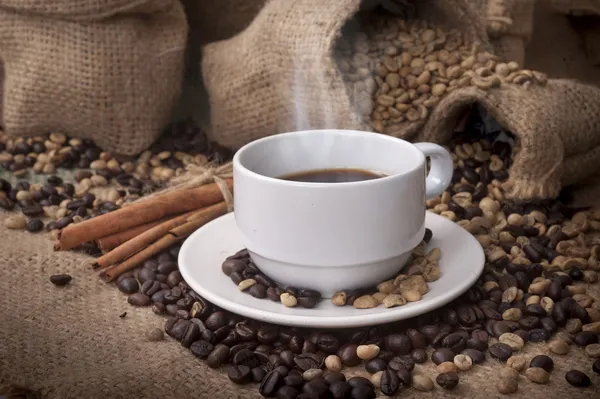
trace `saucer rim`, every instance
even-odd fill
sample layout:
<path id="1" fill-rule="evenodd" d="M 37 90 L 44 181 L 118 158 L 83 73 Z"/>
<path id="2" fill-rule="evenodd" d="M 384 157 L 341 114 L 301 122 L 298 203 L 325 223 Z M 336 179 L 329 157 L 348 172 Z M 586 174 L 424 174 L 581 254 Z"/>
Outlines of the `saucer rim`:
<path id="1" fill-rule="evenodd" d="M 477 280 L 483 271 L 485 263 L 485 256 L 483 248 L 473 235 L 457 224 L 445 218 L 430 211 L 426 211 L 426 227 L 428 218 L 437 219 L 437 222 L 451 226 L 464 235 L 464 239 L 469 240 L 474 244 L 473 253 L 477 247 L 477 253 L 469 254 L 474 266 L 472 270 L 466 274 L 462 284 L 447 295 L 438 295 L 419 305 L 409 309 L 402 307 L 386 310 L 387 312 L 369 313 L 369 309 L 361 309 L 361 314 L 353 315 L 327 316 L 318 316 L 278 313 L 235 302 L 206 289 L 192 276 L 191 267 L 185 267 L 185 259 L 195 241 L 208 230 L 221 223 L 235 223 L 234 211 L 213 220 L 195 231 L 184 241 L 179 252 L 178 261 L 180 272 L 184 280 L 194 291 L 209 302 L 229 312 L 252 319 L 268 323 L 287 326 L 315 328 L 352 328 L 379 325 L 406 320 L 432 311 L 451 302 L 469 289 Z M 219 267 L 215 272 L 222 273 Z M 286 308 L 287 311 L 293 311 L 293 308 Z"/>

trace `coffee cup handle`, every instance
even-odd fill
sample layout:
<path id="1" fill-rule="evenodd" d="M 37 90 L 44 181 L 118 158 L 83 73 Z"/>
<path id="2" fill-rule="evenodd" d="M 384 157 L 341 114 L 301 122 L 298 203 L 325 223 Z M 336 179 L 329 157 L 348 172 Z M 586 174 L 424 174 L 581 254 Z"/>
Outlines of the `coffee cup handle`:
<path id="1" fill-rule="evenodd" d="M 453 176 L 453 164 L 451 156 L 449 152 L 441 146 L 433 143 L 415 143 L 414 145 L 428 157 L 431 159 L 430 170 L 426 180 L 426 199 L 430 199 L 442 194 L 450 184 Z"/>

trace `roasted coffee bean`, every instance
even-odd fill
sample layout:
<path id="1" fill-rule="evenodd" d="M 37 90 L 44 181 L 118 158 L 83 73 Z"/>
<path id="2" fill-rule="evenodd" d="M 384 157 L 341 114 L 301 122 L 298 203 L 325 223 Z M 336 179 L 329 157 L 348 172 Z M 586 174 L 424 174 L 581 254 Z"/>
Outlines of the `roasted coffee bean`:
<path id="1" fill-rule="evenodd" d="M 534 316 L 525 316 L 520 319 L 519 320 L 518 322 L 521 327 L 526 330 L 530 330 L 535 328 L 539 328 L 541 325 L 540 319 L 538 317 Z"/>
<path id="2" fill-rule="evenodd" d="M 351 386 L 345 381 L 336 381 L 331 383 L 329 387 L 331 394 L 334 399 L 340 399 L 349 398 L 352 390 Z"/>
<path id="3" fill-rule="evenodd" d="M 186 320 L 175 318 L 168 320 L 165 326 L 165 330 L 169 336 L 180 342 L 185 335 L 189 327 L 192 323 Z"/>
<path id="4" fill-rule="evenodd" d="M 485 353 L 476 349 L 467 348 L 462 351 L 461 354 L 468 356 L 471 358 L 473 363 L 476 364 L 480 364 L 485 362 Z"/>
<path id="5" fill-rule="evenodd" d="M 217 368 L 226 363 L 229 357 L 230 348 L 225 345 L 221 344 L 217 344 L 214 349 L 206 359 L 207 365 L 212 368 Z"/>
<path id="6" fill-rule="evenodd" d="M 381 377 L 380 388 L 381 392 L 385 395 L 392 396 L 396 394 L 400 388 L 401 383 L 399 378 L 396 372 L 389 369 L 384 371 Z"/>
<path id="7" fill-rule="evenodd" d="M 289 373 L 288 375 L 284 377 L 284 383 L 289 386 L 292 386 L 297 388 L 301 387 L 304 383 L 304 380 L 301 373 Z"/>
<path id="8" fill-rule="evenodd" d="M 44 227 L 44 223 L 39 219 L 30 219 L 27 223 L 26 229 L 30 232 L 32 232 L 32 233 L 41 231 Z"/>
<path id="9" fill-rule="evenodd" d="M 406 335 L 410 338 L 412 347 L 418 349 L 425 349 L 427 346 L 427 336 L 419 331 L 411 328 L 407 330 Z"/>
<path id="10" fill-rule="evenodd" d="M 319 299 L 314 297 L 296 297 L 298 306 L 305 308 L 310 309 L 314 308 L 319 302 Z"/>
<path id="11" fill-rule="evenodd" d="M 252 378 L 253 382 L 255 382 L 260 383 L 265 377 L 267 373 L 265 369 L 264 368 L 259 366 L 252 369 L 251 370 Z"/>
<path id="12" fill-rule="evenodd" d="M 308 340 L 304 340 L 302 346 L 300 353 L 316 353 L 317 351 L 317 345 L 312 342 Z"/>
<path id="13" fill-rule="evenodd" d="M 205 324 L 207 328 L 214 332 L 215 331 L 220 328 L 226 326 L 228 322 L 226 314 L 223 312 L 219 311 L 213 313 L 205 320 Z"/>
<path id="14" fill-rule="evenodd" d="M 391 359 L 389 363 L 388 364 L 388 368 L 397 371 L 400 369 L 405 369 L 411 372 L 412 372 L 415 366 L 415 363 L 409 356 L 406 355 L 402 356 L 397 356 Z"/>
<path id="15" fill-rule="evenodd" d="M 316 354 L 306 353 L 298 355 L 294 358 L 294 362 L 300 370 L 305 371 L 311 369 L 320 369 L 323 365 L 324 359 L 320 356 Z"/>
<path id="16" fill-rule="evenodd" d="M 200 331 L 198 325 L 197 325 L 193 323 L 188 323 L 183 336 L 182 337 L 181 342 L 180 342 L 183 347 L 189 348 L 193 342 L 200 338 Z M 182 320 L 188 320 L 184 318 L 183 318 Z"/>
<path id="17" fill-rule="evenodd" d="M 302 391 L 307 394 L 311 397 L 318 398 L 325 398 L 329 390 L 328 386 L 324 379 L 318 378 L 304 384 Z"/>
<path id="18" fill-rule="evenodd" d="M 248 291 L 248 293 L 254 297 L 257 298 L 261 299 L 267 297 L 267 292 L 266 294 L 267 289 L 264 285 L 260 284 L 254 284 Z"/>
<path id="19" fill-rule="evenodd" d="M 259 366 L 260 364 L 259 360 L 255 356 L 253 351 L 249 349 L 242 349 L 238 351 L 233 357 L 232 361 L 234 365 L 243 365 L 247 366 L 251 369 Z M 233 352 L 233 348 L 231 348 L 231 352 Z"/>
<path id="20" fill-rule="evenodd" d="M 132 294 L 138 292 L 140 288 L 138 281 L 134 278 L 132 277 L 128 277 L 130 278 L 125 278 L 118 281 L 117 282 L 117 288 L 122 292 L 126 294 Z M 156 301 L 154 302 L 158 302 L 160 301 Z"/>
<path id="21" fill-rule="evenodd" d="M 246 384 L 252 381 L 252 375 L 251 370 L 249 367 L 241 365 L 242 366 L 229 365 L 227 373 L 229 378 L 233 383 L 238 384 Z"/>
<path id="22" fill-rule="evenodd" d="M 527 304 L 525 311 L 522 313 L 527 316 L 543 317 L 547 315 L 546 311 L 541 305 L 537 304 L 529 304 L 528 306 Z"/>
<path id="23" fill-rule="evenodd" d="M 72 276 L 68 274 L 58 274 L 50 276 L 50 282 L 56 286 L 64 286 L 70 283 L 72 279 Z"/>
<path id="24" fill-rule="evenodd" d="M 295 364 L 294 359 L 294 354 L 289 350 L 283 350 L 285 351 L 281 351 L 279 355 L 280 359 L 283 364 L 284 365 L 289 368 L 293 368 Z"/>
<path id="25" fill-rule="evenodd" d="M 433 352 L 431 356 L 431 360 L 437 365 L 447 361 L 453 361 L 455 354 L 450 349 L 446 348 L 438 348 Z"/>
<path id="26" fill-rule="evenodd" d="M 403 334 L 390 334 L 384 338 L 385 348 L 390 351 L 397 355 L 405 355 L 409 354 L 412 349 L 412 343 L 411 339 L 407 336 Z"/>
<path id="27" fill-rule="evenodd" d="M 571 385 L 577 387 L 587 387 L 591 385 L 591 380 L 588 375 L 578 370 L 569 370 L 565 375 L 565 380 Z"/>
<path id="28" fill-rule="evenodd" d="M 444 389 L 450 390 L 455 389 L 459 382 L 459 377 L 457 373 L 455 372 L 447 372 L 445 373 L 440 374 L 436 377 L 436 381 L 438 385 Z"/>
<path id="29" fill-rule="evenodd" d="M 548 356 L 544 355 L 539 355 L 534 357 L 533 357 L 530 362 L 529 367 L 538 367 L 543 369 L 550 373 L 552 371 L 554 367 L 554 363 L 552 359 Z"/>
<path id="30" fill-rule="evenodd" d="M 334 336 L 330 334 L 320 334 L 316 342 L 318 349 L 328 354 L 335 354 L 340 347 L 340 343 L 338 339 Z"/>
<path id="31" fill-rule="evenodd" d="M 29 217 L 34 218 L 41 217 L 44 213 L 44 211 L 41 205 L 37 204 L 33 204 L 25 207 L 20 207 L 23 214 Z"/>
<path id="32" fill-rule="evenodd" d="M 375 358 L 370 360 L 365 363 L 365 368 L 369 373 L 373 374 L 379 371 L 383 371 L 387 368 L 388 362 L 383 359 L 379 358 Z"/>
<path id="33" fill-rule="evenodd" d="M 457 333 L 454 333 L 449 335 L 443 340 L 442 345 L 452 350 L 455 354 L 459 354 L 463 350 L 466 348 L 466 341 L 464 337 Z"/>
<path id="34" fill-rule="evenodd" d="M 423 325 L 419 330 L 422 334 L 426 336 L 428 341 L 432 342 L 435 337 L 440 333 L 440 329 L 438 326 L 432 325 Z"/>
<path id="35" fill-rule="evenodd" d="M 592 366 L 592 369 L 595 373 L 600 374 L 600 359 L 596 359 L 598 360 L 595 360 Z"/>
<path id="36" fill-rule="evenodd" d="M 172 271 L 167 277 L 166 282 L 169 287 L 174 287 L 178 285 L 179 283 L 183 281 L 183 277 L 179 271 Z"/>
<path id="37" fill-rule="evenodd" d="M 214 349 L 214 345 L 207 341 L 202 340 L 198 340 L 191 344 L 190 349 L 193 355 L 197 357 L 202 359 L 206 359 L 211 353 Z"/>
<path id="38" fill-rule="evenodd" d="M 137 274 L 137 278 L 142 285 L 145 281 L 151 281 L 156 279 L 156 273 L 153 271 L 147 268 L 141 268 Z"/>
<path id="39" fill-rule="evenodd" d="M 148 280 L 150 281 L 146 281 L 142 284 L 141 291 L 142 293 L 148 296 L 151 296 L 160 290 L 160 283 L 157 281 L 152 281 Z"/>
<path id="40" fill-rule="evenodd" d="M 488 350 L 491 357 L 495 359 L 497 359 L 501 361 L 505 361 L 512 356 L 512 351 L 511 347 L 505 344 L 501 343 L 497 343 L 492 345 L 491 345 Z"/>
<path id="41" fill-rule="evenodd" d="M 354 367 L 360 364 L 362 361 L 357 355 L 357 349 L 358 345 L 354 344 L 346 344 L 341 346 L 336 355 L 341 359 L 343 365 L 347 367 Z"/>
<path id="42" fill-rule="evenodd" d="M 597 334 L 594 333 L 589 331 L 581 331 L 574 335 L 573 340 L 573 344 L 574 342 L 577 346 L 584 347 L 589 345 L 598 343 L 598 338 Z"/>
<path id="43" fill-rule="evenodd" d="M 180 309 L 175 312 L 175 316 L 178 318 L 184 319 L 186 320 L 190 319 L 190 315 L 188 311 Z"/>
<path id="44" fill-rule="evenodd" d="M 529 341 L 532 342 L 542 342 L 547 341 L 550 337 L 550 335 L 548 331 L 542 328 L 538 328 L 540 329 L 533 329 L 529 331 Z"/>
<path id="45" fill-rule="evenodd" d="M 466 326 L 471 325 L 475 323 L 477 319 L 476 315 L 472 306 L 460 305 L 457 310 L 458 321 L 461 325 Z"/>
<path id="46" fill-rule="evenodd" d="M 368 379 L 363 377 L 357 376 L 359 377 L 353 377 L 347 380 L 348 384 L 353 388 L 355 388 L 361 386 L 366 386 L 371 388 L 375 388 L 372 382 Z"/>
<path id="47" fill-rule="evenodd" d="M 541 327 L 545 329 L 551 334 L 557 330 L 557 324 L 552 318 L 548 317 L 545 317 L 541 319 L 540 320 Z"/>
<path id="48" fill-rule="evenodd" d="M 410 355 L 412 359 L 415 363 L 420 364 L 424 363 L 428 360 L 428 356 L 426 351 L 423 349 L 413 349 Z"/>
<path id="49" fill-rule="evenodd" d="M 255 339 L 257 331 L 256 328 L 245 323 L 238 323 L 235 327 L 238 336 L 241 340 L 248 341 Z"/>
<path id="50" fill-rule="evenodd" d="M 529 342 L 529 332 L 525 330 L 521 329 L 515 331 L 512 333 L 522 338 L 525 343 L 528 342 Z"/>
<path id="51" fill-rule="evenodd" d="M 158 263 L 157 269 L 156 271 L 161 274 L 167 275 L 174 271 L 178 270 L 177 263 L 173 262 L 168 261 L 170 262 L 166 262 L 159 264 Z"/>
<path id="52" fill-rule="evenodd" d="M 378 354 L 377 358 L 382 359 L 387 362 L 388 362 L 395 356 L 393 352 L 385 350 L 380 350 L 379 354 Z"/>
<path id="53" fill-rule="evenodd" d="M 134 306 L 149 306 L 151 303 L 150 297 L 142 293 L 135 293 L 128 296 L 128 303 Z"/>
<path id="54" fill-rule="evenodd" d="M 445 331 L 441 331 L 436 337 L 435 336 L 431 342 L 431 346 L 435 348 L 438 348 L 443 347 L 443 341 L 449 334 L 449 333 Z"/>
<path id="55" fill-rule="evenodd" d="M 274 396 L 277 391 L 284 383 L 284 378 L 278 370 L 272 370 L 265 376 L 260 385 L 259 389 L 259 393 L 264 397 L 270 397 Z"/>

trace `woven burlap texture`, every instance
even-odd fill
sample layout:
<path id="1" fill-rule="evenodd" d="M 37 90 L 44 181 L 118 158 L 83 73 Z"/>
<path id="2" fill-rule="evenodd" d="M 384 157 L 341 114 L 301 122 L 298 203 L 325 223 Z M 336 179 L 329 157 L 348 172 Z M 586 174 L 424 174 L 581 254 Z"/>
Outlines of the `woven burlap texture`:
<path id="1" fill-rule="evenodd" d="M 237 386 L 230 382 L 223 370 L 212 370 L 169 337 L 164 342 L 148 342 L 143 334 L 153 328 L 163 328 L 165 319 L 152 313 L 149 308 L 135 308 L 126 303 L 126 297 L 112 285 L 101 282 L 88 267 L 90 257 L 70 252 L 53 253 L 51 241 L 44 235 L 6 230 L 3 222 L 8 214 L 0 212 L 0 290 L 5 293 L 0 303 L 0 384 L 17 384 L 36 391 L 48 399 L 109 399 L 131 398 L 166 399 L 187 397 L 202 398 L 260 398 L 255 384 L 245 387 Z M 591 360 L 578 348 L 573 347 L 567 356 L 552 355 L 556 365 L 550 383 L 541 387 L 520 376 L 519 397 L 542 398 L 589 398 L 595 395 L 594 387 L 582 390 L 569 387 L 564 378 L 564 373 L 573 368 L 586 371 L 597 387 L 600 378 L 591 374 Z M 454 392 L 446 392 L 438 387 L 431 393 L 418 392 L 413 389 L 404 392 L 398 397 L 439 398 L 464 398 L 499 397 L 495 388 L 500 364 L 489 358 L 486 363 L 461 374 L 461 383 Z M 55 287 L 49 281 L 49 275 L 68 272 L 74 278 L 68 287 Z M 528 358 L 540 353 L 547 353 L 542 344 L 528 344 L 524 355 Z M 433 363 L 415 367 L 435 378 Z M 353 369 L 348 375 L 366 375 L 364 370 Z M 592 293 L 599 300 L 597 286 Z"/>
<path id="2" fill-rule="evenodd" d="M 367 129 L 354 111 L 347 89 L 337 68 L 333 55 L 334 46 L 344 24 L 357 13 L 361 4 L 360 0 L 343 0 L 325 3 L 317 0 L 272 0 L 266 4 L 247 29 L 231 39 L 207 45 L 203 51 L 202 70 L 205 84 L 209 95 L 211 110 L 211 138 L 223 146 L 235 149 L 255 139 L 287 131 L 317 128 Z M 459 22 L 469 20 L 469 24 L 464 26 L 467 36 L 485 41 L 485 27 L 478 24 L 472 9 L 462 0 L 414 1 L 419 10 L 418 15 L 422 17 L 443 15 L 446 22 L 460 27 Z"/>
<path id="3" fill-rule="evenodd" d="M 0 8 L 17 12 L 21 12 L 48 17 L 67 18 L 73 20 L 93 20 L 123 13 L 129 13 L 142 11 L 146 13 L 156 11 L 165 7 L 154 0 L 54 0 L 50 1 L 40 0 L 0 0 Z"/>
<path id="4" fill-rule="evenodd" d="M 5 72 L 3 102 L 3 117 L 5 130 L 9 135 L 32 136 L 57 131 L 76 137 L 92 139 L 105 150 L 124 155 L 136 154 L 147 148 L 158 136 L 171 117 L 172 109 L 180 94 L 187 30 L 185 15 L 178 0 L 154 0 L 147 4 L 148 12 L 126 13 L 107 18 L 101 17 L 83 22 L 7 10 L 0 5 L 0 55 L 3 59 Z"/>
<path id="5" fill-rule="evenodd" d="M 596 15 L 600 14 L 600 0 L 543 0 L 543 2 L 547 2 L 549 4 L 557 11 L 565 14 L 572 15 Z"/>

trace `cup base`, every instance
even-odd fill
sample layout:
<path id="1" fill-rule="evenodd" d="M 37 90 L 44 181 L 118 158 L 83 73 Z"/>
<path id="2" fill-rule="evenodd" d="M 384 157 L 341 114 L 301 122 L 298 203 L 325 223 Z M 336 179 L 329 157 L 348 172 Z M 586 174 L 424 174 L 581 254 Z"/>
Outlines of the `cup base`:
<path id="1" fill-rule="evenodd" d="M 277 261 L 263 257 L 249 250 L 249 255 L 261 272 L 281 286 L 315 290 L 321 293 L 322 298 L 329 299 L 338 291 L 349 291 L 374 287 L 380 283 L 394 277 L 403 269 L 410 256 L 412 251 L 407 252 L 399 256 L 373 263 L 331 267 L 323 266 L 307 266 Z"/>

